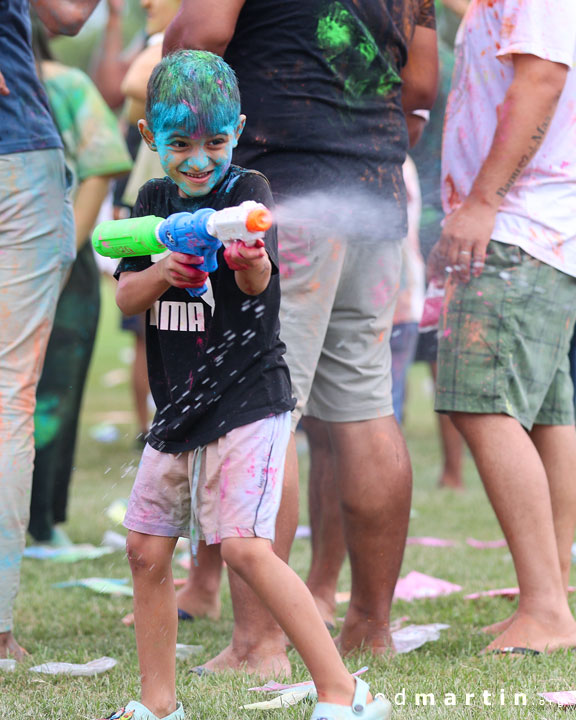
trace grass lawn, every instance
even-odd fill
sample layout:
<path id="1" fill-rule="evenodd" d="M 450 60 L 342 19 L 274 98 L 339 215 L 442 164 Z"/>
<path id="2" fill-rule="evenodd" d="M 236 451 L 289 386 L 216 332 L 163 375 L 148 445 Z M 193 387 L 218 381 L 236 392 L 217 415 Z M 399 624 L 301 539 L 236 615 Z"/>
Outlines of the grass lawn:
<path id="1" fill-rule="evenodd" d="M 518 659 L 477 656 L 488 641 L 479 628 L 509 615 L 514 606 L 504 599 L 464 600 L 464 593 L 515 585 L 513 567 L 507 549 L 477 550 L 464 544 L 467 537 L 490 540 L 502 537 L 469 458 L 466 467 L 467 492 L 458 494 L 435 489 L 440 466 L 430 386 L 425 368 L 417 365 L 411 372 L 406 432 L 414 469 L 414 494 L 410 536 L 432 535 L 458 541 L 456 548 L 408 546 L 402 574 L 414 569 L 462 585 L 465 592 L 442 598 L 395 603 L 393 618 L 408 616 L 411 623 L 449 623 L 439 640 L 391 661 L 362 656 L 346 659 L 351 671 L 365 664 L 371 667 L 366 676 L 374 690 L 386 693 L 395 706 L 395 718 L 562 718 L 564 711 L 542 701 L 536 693 L 576 688 L 575 655 L 568 653 Z M 54 589 L 55 582 L 91 576 L 129 578 L 129 567 L 122 551 L 96 560 L 62 564 L 26 559 L 23 564 L 21 588 L 16 610 L 17 637 L 32 655 L 14 673 L 0 673 L 0 720 L 90 720 L 105 715 L 138 696 L 138 666 L 133 632 L 119 621 L 131 608 L 131 598 L 102 596 L 82 588 Z M 67 531 L 74 541 L 100 544 L 104 531 L 117 528 L 104 512 L 113 500 L 128 497 L 140 454 L 134 448 L 135 427 L 131 421 L 127 358 L 131 345 L 131 334 L 121 332 L 110 284 L 105 281 L 103 314 L 83 414 Z M 264 698 L 246 691 L 255 682 L 246 676 L 198 678 L 189 674 L 190 661 L 178 661 L 178 694 L 193 719 L 218 720 L 248 717 L 251 711 L 240 710 L 240 705 Z M 206 660 L 227 644 L 233 624 L 228 589 L 223 587 L 223 619 L 217 623 L 204 620 L 179 625 L 179 643 L 203 645 L 204 651 L 193 660 L 194 665 Z M 106 655 L 119 660 L 111 672 L 91 678 L 54 677 L 30 673 L 27 668 L 45 661 L 84 662 Z M 112 443 L 95 442 L 89 434 L 93 426 L 110 421 L 119 428 L 119 437 Z M 292 566 L 304 576 L 309 562 L 309 540 L 297 540 L 292 551 Z M 309 717 L 312 707 L 305 703 L 292 708 L 265 712 L 273 720 Z M 294 682 L 308 677 L 305 667 L 291 650 Z M 306 452 L 301 453 L 301 488 L 305 499 Z M 349 590 L 349 573 L 346 567 L 341 575 L 340 590 Z M 515 704 L 514 693 L 525 693 L 526 705 Z M 426 700 L 415 695 L 433 693 L 436 705 Z M 307 523 L 306 509 L 302 506 L 300 523 Z M 186 571 L 176 567 L 175 574 L 182 577 Z"/>

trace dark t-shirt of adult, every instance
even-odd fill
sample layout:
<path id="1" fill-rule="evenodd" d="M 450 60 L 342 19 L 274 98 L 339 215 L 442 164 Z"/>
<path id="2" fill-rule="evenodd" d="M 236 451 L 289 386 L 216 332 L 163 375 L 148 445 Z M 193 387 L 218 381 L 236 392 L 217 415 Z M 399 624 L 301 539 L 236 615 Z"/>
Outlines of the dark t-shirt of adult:
<path id="1" fill-rule="evenodd" d="M 146 314 L 146 341 L 150 386 L 157 410 L 148 438 L 149 445 L 160 451 L 174 453 L 190 450 L 213 441 L 235 428 L 294 408 L 289 375 L 284 359 L 285 345 L 280 341 L 278 316 L 280 299 L 276 232 L 273 227 L 265 236 L 266 249 L 273 265 L 273 273 L 267 289 L 258 296 L 248 296 L 237 287 L 234 274 L 223 259 L 223 249 L 218 250 L 218 269 L 209 275 L 209 292 L 199 297 L 191 297 L 186 290 L 170 287 Z M 217 210 L 253 200 L 271 207 L 273 202 L 268 181 L 259 173 L 232 166 L 220 186 L 201 198 L 180 198 L 176 185 L 168 178 L 150 181 L 141 188 L 132 213 L 134 217 L 152 215 L 167 217 L 173 213 L 209 207 Z M 125 271 L 142 271 L 152 264 L 150 256 L 122 259 L 115 276 Z"/>
<path id="2" fill-rule="evenodd" d="M 435 27 L 433 0 L 246 0 L 239 16 L 234 36 L 224 56 L 237 73 L 247 123 L 235 155 L 236 161 L 245 166 L 256 168 L 267 176 L 277 197 L 301 195 L 326 189 L 345 197 L 359 192 L 394 199 L 396 221 L 388 220 L 392 235 L 405 231 L 405 194 L 401 168 L 409 144 L 401 100 L 401 74 L 415 25 Z"/>
<path id="3" fill-rule="evenodd" d="M 45 91 L 37 78 L 34 59 L 31 47 L 31 33 L 28 0 L 0 0 L 0 68 L 10 92 L 7 96 L 0 95 L 0 155 L 53 148 L 61 148 L 62 144 L 51 115 Z"/>

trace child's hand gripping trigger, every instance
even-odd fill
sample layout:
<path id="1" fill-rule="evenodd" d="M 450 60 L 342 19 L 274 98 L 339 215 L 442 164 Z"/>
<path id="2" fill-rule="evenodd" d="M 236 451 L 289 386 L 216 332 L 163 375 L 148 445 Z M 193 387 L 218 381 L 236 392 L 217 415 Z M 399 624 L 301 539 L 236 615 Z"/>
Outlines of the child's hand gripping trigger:
<path id="1" fill-rule="evenodd" d="M 245 201 L 241 205 L 224 209 L 213 216 L 217 236 L 226 247 L 224 254 L 225 260 L 231 270 L 245 270 L 266 254 L 264 247 L 264 234 L 271 227 L 273 220 L 271 212 L 262 204 L 252 201 Z"/>

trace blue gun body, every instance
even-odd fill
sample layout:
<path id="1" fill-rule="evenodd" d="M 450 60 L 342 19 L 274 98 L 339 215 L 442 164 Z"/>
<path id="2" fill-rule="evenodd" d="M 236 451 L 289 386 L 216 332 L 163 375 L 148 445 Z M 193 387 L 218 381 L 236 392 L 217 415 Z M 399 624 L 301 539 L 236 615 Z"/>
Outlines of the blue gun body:
<path id="1" fill-rule="evenodd" d="M 157 232 L 159 240 L 171 251 L 193 255 L 204 258 L 203 263 L 194 266 L 201 271 L 212 272 L 218 268 L 217 257 L 217 251 L 222 245 L 221 241 L 207 231 L 207 224 L 209 219 L 216 211 L 209 208 L 203 208 L 193 213 L 185 212 L 175 213 L 171 215 L 158 226 Z M 194 297 L 198 297 L 206 292 L 208 285 L 204 284 L 201 288 L 186 288 L 189 294 Z"/>

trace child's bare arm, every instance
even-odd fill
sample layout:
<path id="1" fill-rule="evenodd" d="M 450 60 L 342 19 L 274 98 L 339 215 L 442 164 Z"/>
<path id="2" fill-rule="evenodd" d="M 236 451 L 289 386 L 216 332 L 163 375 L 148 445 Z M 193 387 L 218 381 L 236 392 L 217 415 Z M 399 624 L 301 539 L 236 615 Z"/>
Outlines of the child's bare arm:
<path id="1" fill-rule="evenodd" d="M 248 295 L 258 295 L 267 289 L 270 280 L 272 267 L 263 241 L 258 241 L 254 246 L 250 247 L 239 241 L 234 243 L 226 249 L 224 256 L 229 268 L 235 271 L 235 280 L 240 290 Z"/>
<path id="2" fill-rule="evenodd" d="M 116 303 L 125 315 L 133 315 L 143 312 L 152 306 L 157 299 L 172 286 L 179 288 L 196 287 L 201 287 L 206 280 L 208 273 L 198 270 L 193 266 L 202 262 L 204 258 L 180 253 L 170 253 L 168 256 L 144 270 L 139 272 L 123 272 L 120 276 L 116 293 Z"/>

